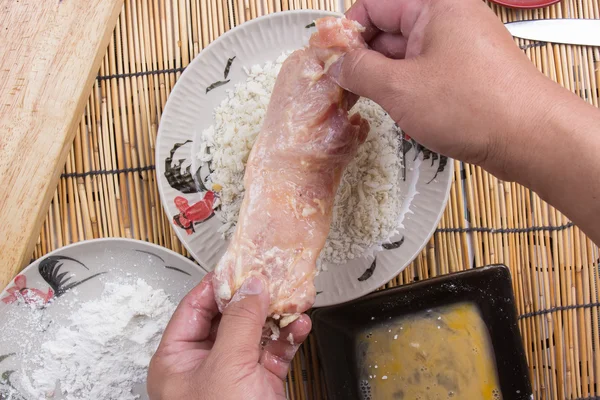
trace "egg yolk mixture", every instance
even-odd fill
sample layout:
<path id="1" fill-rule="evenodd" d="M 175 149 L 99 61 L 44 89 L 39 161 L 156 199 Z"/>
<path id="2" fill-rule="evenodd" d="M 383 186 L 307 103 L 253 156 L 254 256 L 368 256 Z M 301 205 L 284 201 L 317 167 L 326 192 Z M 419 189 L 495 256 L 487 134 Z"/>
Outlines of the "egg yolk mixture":
<path id="1" fill-rule="evenodd" d="M 430 310 L 393 320 L 384 321 L 381 325 L 369 328 L 360 335 L 357 344 L 361 393 L 364 400 L 387 399 L 410 400 L 427 400 L 442 399 L 497 400 L 501 399 L 495 361 L 488 332 L 476 306 L 469 303 L 462 303 Z"/>

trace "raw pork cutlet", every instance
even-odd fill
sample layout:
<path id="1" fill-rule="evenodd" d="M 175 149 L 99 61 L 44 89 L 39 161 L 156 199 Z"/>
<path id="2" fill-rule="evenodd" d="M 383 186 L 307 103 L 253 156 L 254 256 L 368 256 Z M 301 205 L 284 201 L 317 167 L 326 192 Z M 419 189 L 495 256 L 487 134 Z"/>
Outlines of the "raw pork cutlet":
<path id="1" fill-rule="evenodd" d="M 268 284 L 271 300 L 269 314 L 282 327 L 288 324 L 313 305 L 316 294 L 314 284 L 316 261 L 324 245 L 329 232 L 334 199 L 343 171 L 369 133 L 369 124 L 357 114 L 349 116 L 348 111 L 358 98 L 344 90 L 325 74 L 326 69 L 342 55 L 354 49 L 367 47 L 360 33 L 362 29 L 357 23 L 343 18 L 327 17 L 316 21 L 317 32 L 312 35 L 308 47 L 294 52 L 284 63 L 276 81 L 263 127 L 253 147 L 246 167 L 244 179 L 245 193 L 236 230 L 226 253 L 216 267 L 214 281 L 216 300 L 222 312 L 240 285 L 251 275 L 262 275 Z"/>

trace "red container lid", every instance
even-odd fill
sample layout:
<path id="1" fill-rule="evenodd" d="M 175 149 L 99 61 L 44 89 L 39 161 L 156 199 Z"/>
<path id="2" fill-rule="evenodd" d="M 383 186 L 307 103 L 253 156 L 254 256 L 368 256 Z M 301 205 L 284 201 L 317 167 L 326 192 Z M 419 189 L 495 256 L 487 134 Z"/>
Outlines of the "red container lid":
<path id="1" fill-rule="evenodd" d="M 530 9 L 546 7 L 557 3 L 562 0 L 490 0 L 496 3 L 508 7 L 513 8 L 526 9 Z"/>

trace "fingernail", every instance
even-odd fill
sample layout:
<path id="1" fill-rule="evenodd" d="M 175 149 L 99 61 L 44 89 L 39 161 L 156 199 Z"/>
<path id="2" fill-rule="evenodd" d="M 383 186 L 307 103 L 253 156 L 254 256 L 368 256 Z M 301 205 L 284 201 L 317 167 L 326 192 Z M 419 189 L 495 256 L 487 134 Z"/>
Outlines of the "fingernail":
<path id="1" fill-rule="evenodd" d="M 239 289 L 236 294 L 245 295 L 258 295 L 264 291 L 264 283 L 263 279 L 255 276 L 250 276 L 252 277 L 247 278 Z"/>
<path id="2" fill-rule="evenodd" d="M 237 291 L 236 291 L 231 300 L 230 303 L 235 303 L 244 299 L 248 296 L 258 295 L 264 291 L 264 281 L 260 278 L 256 276 L 251 276 L 245 280 Z"/>
<path id="3" fill-rule="evenodd" d="M 342 55 L 330 66 L 327 72 L 327 75 L 331 77 L 335 82 L 339 84 L 339 77 L 341 73 L 342 65 L 344 57 L 344 55 Z"/>

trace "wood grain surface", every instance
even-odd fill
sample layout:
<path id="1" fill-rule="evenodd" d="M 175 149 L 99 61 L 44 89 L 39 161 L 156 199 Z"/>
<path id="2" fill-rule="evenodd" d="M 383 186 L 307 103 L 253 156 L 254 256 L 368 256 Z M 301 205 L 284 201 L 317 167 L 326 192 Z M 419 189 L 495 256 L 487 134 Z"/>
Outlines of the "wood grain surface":
<path id="1" fill-rule="evenodd" d="M 0 0 L 0 256 L 0 288 L 4 287 L 30 258 L 44 217 L 57 184 L 93 82 L 124 0 Z"/>

